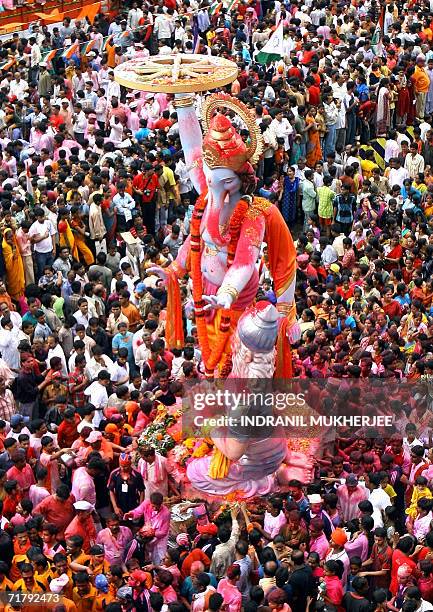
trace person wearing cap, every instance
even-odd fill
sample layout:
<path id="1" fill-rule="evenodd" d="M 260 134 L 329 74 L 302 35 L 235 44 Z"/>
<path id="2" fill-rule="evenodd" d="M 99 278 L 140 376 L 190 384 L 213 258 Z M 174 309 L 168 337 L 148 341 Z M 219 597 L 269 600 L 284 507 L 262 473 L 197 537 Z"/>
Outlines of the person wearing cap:
<path id="1" fill-rule="evenodd" d="M 70 581 L 69 577 L 65 572 L 58 577 L 54 578 L 50 581 L 49 588 L 50 592 L 55 594 L 61 596 L 62 607 L 63 605 L 66 612 L 76 612 L 77 608 L 73 600 L 66 597 L 64 593 L 68 586 Z"/>
<path id="2" fill-rule="evenodd" d="M 330 549 L 324 561 L 336 560 L 340 561 L 343 565 L 344 569 L 341 581 L 344 590 L 347 583 L 347 579 L 350 569 L 350 561 L 344 547 L 348 540 L 346 533 L 343 528 L 337 528 L 331 533 Z"/>
<path id="3" fill-rule="evenodd" d="M 207 557 L 211 558 L 216 546 L 219 542 L 217 537 L 218 531 L 218 527 L 213 523 L 208 523 L 201 525 L 197 525 L 197 530 L 199 534 L 199 538 L 196 542 L 196 546 L 202 550 L 206 555 Z"/>
<path id="4" fill-rule="evenodd" d="M 141 504 L 144 499 L 145 486 L 141 475 L 138 470 L 132 468 L 132 459 L 130 453 L 121 453 L 119 457 L 119 467 L 111 472 L 108 484 L 108 488 L 110 492 L 110 498 L 115 514 L 120 517 L 129 512 Z"/>
<path id="5" fill-rule="evenodd" d="M 94 511 L 94 507 L 90 502 L 83 500 L 75 502 L 73 505 L 76 512 L 76 516 L 72 520 L 65 530 L 65 541 L 71 536 L 78 535 L 83 538 L 83 549 L 86 554 L 89 554 L 91 548 L 95 542 L 96 538 L 96 530 L 92 515 Z"/>
<path id="6" fill-rule="evenodd" d="M 342 520 L 346 522 L 358 517 L 359 513 L 358 508 L 358 503 L 368 498 L 368 491 L 365 486 L 359 485 L 357 476 L 354 474 L 349 474 L 346 478 L 345 483 L 338 486 L 337 491 L 339 510 Z"/>
<path id="7" fill-rule="evenodd" d="M 329 539 L 332 533 L 333 529 L 332 521 L 327 513 L 323 508 L 323 500 L 320 494 L 314 494 L 308 495 L 309 508 L 304 514 L 304 519 L 308 526 L 313 519 L 320 519 L 323 523 L 323 529 L 326 537 Z"/>

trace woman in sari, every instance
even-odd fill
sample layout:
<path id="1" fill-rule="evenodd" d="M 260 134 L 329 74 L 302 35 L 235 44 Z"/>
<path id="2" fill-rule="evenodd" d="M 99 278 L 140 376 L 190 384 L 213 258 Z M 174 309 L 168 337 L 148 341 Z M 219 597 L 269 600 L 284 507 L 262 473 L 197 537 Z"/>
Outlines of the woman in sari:
<path id="1" fill-rule="evenodd" d="M 400 262 L 403 255 L 403 249 L 400 243 L 400 239 L 397 234 L 390 239 L 390 244 L 385 246 L 385 262 L 384 269 L 389 272 L 400 267 Z"/>
<path id="2" fill-rule="evenodd" d="M 6 271 L 6 284 L 8 292 L 12 299 L 17 300 L 24 295 L 25 283 L 24 268 L 20 252 L 16 240 L 15 236 L 11 228 L 5 228 L 3 235 L 2 248 Z"/>
<path id="3" fill-rule="evenodd" d="M 59 247 L 62 248 L 66 247 L 69 248 L 70 253 L 74 260 L 78 261 L 79 257 L 78 254 L 78 250 L 75 241 L 74 235 L 71 228 L 70 223 L 69 211 L 65 208 L 60 208 L 58 212 L 58 221 L 59 243 Z"/>
<path id="4" fill-rule="evenodd" d="M 79 209 L 77 206 L 72 206 L 71 211 L 71 227 L 74 237 L 76 246 L 80 255 L 83 259 L 86 265 L 88 266 L 94 263 L 94 258 L 92 253 L 88 247 L 85 242 L 85 238 L 86 228 L 80 216 Z"/>
<path id="5" fill-rule="evenodd" d="M 299 185 L 300 181 L 299 177 L 295 177 L 295 170 L 293 167 L 289 167 L 287 174 L 284 178 L 283 183 L 283 194 L 281 204 L 281 213 L 287 225 L 289 226 L 294 223 L 296 219 L 298 206 L 300 197 Z"/>
<path id="6" fill-rule="evenodd" d="M 320 133 L 315 119 L 317 110 L 315 107 L 311 107 L 308 112 L 305 119 L 306 123 L 305 129 L 308 133 L 307 152 L 306 158 L 307 164 L 310 168 L 314 168 L 317 162 L 322 160 L 322 152 L 320 144 Z"/>
<path id="7" fill-rule="evenodd" d="M 377 137 L 385 137 L 390 127 L 390 102 L 389 79 L 384 78 L 380 81 L 377 102 Z"/>

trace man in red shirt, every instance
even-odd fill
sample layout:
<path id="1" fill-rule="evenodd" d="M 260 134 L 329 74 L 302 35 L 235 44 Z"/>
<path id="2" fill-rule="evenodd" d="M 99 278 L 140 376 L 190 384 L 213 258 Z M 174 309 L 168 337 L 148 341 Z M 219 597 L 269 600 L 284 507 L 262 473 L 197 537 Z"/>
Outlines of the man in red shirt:
<path id="1" fill-rule="evenodd" d="M 318 106 L 320 103 L 320 87 L 318 87 L 312 77 L 308 77 L 305 82 L 307 86 L 309 97 L 309 106 Z"/>
<path id="2" fill-rule="evenodd" d="M 58 132 L 61 125 L 64 124 L 64 119 L 65 118 L 60 115 L 60 105 L 58 104 L 53 104 L 52 107 L 52 111 L 53 111 L 49 118 L 50 125 Z"/>
<path id="3" fill-rule="evenodd" d="M 69 539 L 71 536 L 80 535 L 83 539 L 83 550 L 87 555 L 89 552 L 96 540 L 96 531 L 92 516 L 94 508 L 90 503 L 84 500 L 81 500 L 74 503 L 73 505 L 77 513 L 65 530 L 65 540 Z"/>
<path id="4" fill-rule="evenodd" d="M 170 113 L 168 110 L 164 110 L 162 114 L 162 117 L 157 120 L 154 125 L 155 130 L 156 129 L 162 129 L 166 131 L 171 127 L 173 122 L 170 119 Z"/>
<path id="5" fill-rule="evenodd" d="M 75 514 L 75 511 L 73 506 L 74 498 L 70 493 L 70 488 L 66 485 L 62 484 L 57 488 L 55 493 L 42 500 L 34 509 L 34 514 L 39 514 L 43 516 L 46 522 L 54 524 L 59 529 L 58 536 L 60 540 L 64 539 L 64 531 L 71 522 Z"/>
<path id="6" fill-rule="evenodd" d="M 287 79 L 294 78 L 298 78 L 301 82 L 303 79 L 303 74 L 302 70 L 298 67 L 299 61 L 298 57 L 293 57 L 291 60 L 292 64 L 287 73 Z"/>
<path id="7" fill-rule="evenodd" d="M 157 192 L 159 185 L 159 180 L 158 176 L 155 172 L 153 166 L 149 163 L 144 163 L 142 167 L 142 172 L 136 175 L 132 181 L 133 195 L 136 202 L 141 206 L 143 222 L 149 234 L 155 234 L 155 219 Z"/>

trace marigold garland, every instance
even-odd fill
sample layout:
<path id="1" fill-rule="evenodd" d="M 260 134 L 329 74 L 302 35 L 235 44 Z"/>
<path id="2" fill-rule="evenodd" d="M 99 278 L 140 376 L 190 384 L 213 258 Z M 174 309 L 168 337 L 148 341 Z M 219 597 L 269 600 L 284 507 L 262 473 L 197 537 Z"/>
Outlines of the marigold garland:
<path id="1" fill-rule="evenodd" d="M 222 309 L 218 339 L 215 347 L 211 349 L 207 332 L 205 304 L 202 298 L 203 294 L 203 286 L 201 268 L 201 244 L 200 227 L 206 205 L 206 199 L 203 193 L 196 201 L 191 221 L 191 273 L 193 284 L 193 296 L 195 311 L 197 331 L 207 378 L 212 378 L 216 367 L 220 361 L 230 332 L 231 324 L 231 309 Z M 241 199 L 237 204 L 235 209 L 230 218 L 229 227 L 230 238 L 228 248 L 227 267 L 231 266 L 234 260 L 242 226 L 248 207 L 248 203 Z M 224 375 L 228 368 L 224 368 Z"/>

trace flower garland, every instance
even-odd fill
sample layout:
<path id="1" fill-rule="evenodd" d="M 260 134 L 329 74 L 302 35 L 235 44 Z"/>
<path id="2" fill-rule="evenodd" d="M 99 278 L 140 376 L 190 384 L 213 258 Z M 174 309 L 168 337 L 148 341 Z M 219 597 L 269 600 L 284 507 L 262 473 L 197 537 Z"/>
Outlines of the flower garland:
<path id="1" fill-rule="evenodd" d="M 213 378 L 215 369 L 220 361 L 230 332 L 231 324 L 231 309 L 223 309 L 221 315 L 218 338 L 215 346 L 211 350 L 207 330 L 205 305 L 203 299 L 203 287 L 201 267 L 201 238 L 200 233 L 201 223 L 206 205 L 206 200 L 203 194 L 196 201 L 191 221 L 191 271 L 193 286 L 193 297 L 195 309 L 197 331 L 207 378 Z M 228 248 L 227 267 L 231 266 L 234 260 L 243 221 L 248 209 L 248 203 L 241 199 L 237 204 L 235 209 L 230 218 L 229 227 L 230 238 Z M 226 364 L 224 368 L 225 374 L 228 368 Z"/>

